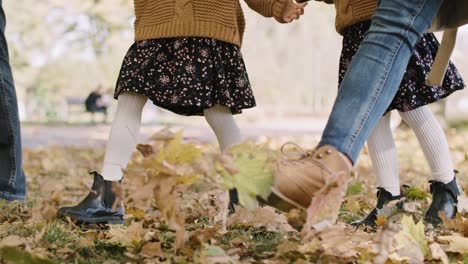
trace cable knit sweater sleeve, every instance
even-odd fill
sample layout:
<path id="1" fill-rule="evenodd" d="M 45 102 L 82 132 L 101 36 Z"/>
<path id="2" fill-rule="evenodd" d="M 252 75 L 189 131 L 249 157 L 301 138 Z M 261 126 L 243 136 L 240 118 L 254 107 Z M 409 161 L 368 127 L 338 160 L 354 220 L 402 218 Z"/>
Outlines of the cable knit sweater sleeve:
<path id="1" fill-rule="evenodd" d="M 245 1 L 249 7 L 258 13 L 266 17 L 274 17 L 277 21 L 281 23 L 285 23 L 281 16 L 284 9 L 288 0 L 245 0 Z"/>

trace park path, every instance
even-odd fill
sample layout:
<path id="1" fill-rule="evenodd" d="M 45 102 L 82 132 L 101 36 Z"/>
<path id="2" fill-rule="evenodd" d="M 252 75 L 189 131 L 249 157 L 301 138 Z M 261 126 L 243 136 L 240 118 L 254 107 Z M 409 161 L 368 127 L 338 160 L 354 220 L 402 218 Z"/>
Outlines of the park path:
<path id="1" fill-rule="evenodd" d="M 56 145 L 61 146 L 93 146 L 97 147 L 105 145 L 110 129 L 110 125 L 68 126 L 64 125 L 60 126 L 30 125 L 26 124 L 22 126 L 22 140 L 24 148 L 34 148 L 44 146 Z M 320 135 L 327 121 L 323 118 L 315 119 L 309 119 L 286 121 L 275 121 L 269 122 L 240 124 L 243 135 L 247 138 L 251 138 L 255 139 L 261 136 L 265 136 L 274 138 L 283 136 L 298 137 L 303 135 L 316 136 Z M 209 127 L 203 123 L 199 125 L 191 125 L 187 126 L 173 125 L 170 127 L 176 130 L 183 129 L 185 138 L 195 138 L 202 141 L 210 141 L 214 140 L 214 136 Z M 142 142 L 150 137 L 153 133 L 165 127 L 165 125 L 143 125 L 141 131 L 140 138 Z"/>

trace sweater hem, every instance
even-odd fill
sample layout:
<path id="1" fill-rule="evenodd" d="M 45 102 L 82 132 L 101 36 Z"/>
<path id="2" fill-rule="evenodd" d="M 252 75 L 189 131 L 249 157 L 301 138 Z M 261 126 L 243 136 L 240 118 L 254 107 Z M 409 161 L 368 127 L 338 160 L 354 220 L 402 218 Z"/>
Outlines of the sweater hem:
<path id="1" fill-rule="evenodd" d="M 177 23 L 172 22 L 163 24 L 144 26 L 139 26 L 135 28 L 135 41 L 139 41 L 144 40 L 160 38 L 181 37 L 207 37 L 234 44 L 234 45 L 241 46 L 241 39 L 240 34 L 236 28 L 231 27 L 211 22 L 199 21 L 189 21 Z"/>

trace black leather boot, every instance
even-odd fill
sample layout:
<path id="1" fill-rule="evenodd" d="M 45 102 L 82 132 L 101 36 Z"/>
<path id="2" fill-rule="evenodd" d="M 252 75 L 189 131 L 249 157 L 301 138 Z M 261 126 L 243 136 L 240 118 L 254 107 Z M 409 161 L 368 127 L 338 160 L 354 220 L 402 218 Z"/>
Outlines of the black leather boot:
<path id="1" fill-rule="evenodd" d="M 392 194 L 384 189 L 385 188 L 378 188 L 377 197 L 377 203 L 376 208 L 373 209 L 369 214 L 369 215 L 364 218 L 363 219 L 352 222 L 351 225 L 358 227 L 363 225 L 371 227 L 375 227 L 376 225 L 375 221 L 377 220 L 378 214 L 378 209 L 383 209 L 384 205 L 392 201 L 401 199 L 404 196 L 400 195 L 396 196 L 392 196 Z M 403 206 L 403 202 L 398 202 L 396 206 L 401 210 Z"/>
<path id="2" fill-rule="evenodd" d="M 235 205 L 239 205 L 238 193 L 236 189 L 233 189 L 229 190 L 229 207 L 228 205 L 229 213 L 230 215 L 234 213 L 235 213 Z"/>
<path id="3" fill-rule="evenodd" d="M 432 224 L 433 226 L 437 226 L 443 222 L 438 215 L 439 211 L 443 212 L 447 217 L 451 218 L 455 217 L 457 211 L 458 195 L 460 195 L 460 191 L 456 182 L 456 177 L 452 181 L 446 184 L 436 181 L 430 181 L 430 190 L 432 194 L 432 202 L 424 218 L 425 222 Z"/>
<path id="4" fill-rule="evenodd" d="M 83 201 L 77 205 L 72 207 L 63 207 L 58 210 L 58 217 L 62 218 L 69 217 L 74 221 L 78 223 L 90 224 L 94 223 L 105 224 L 122 224 L 124 221 L 123 217 L 124 215 L 124 208 L 122 202 L 116 210 L 112 210 L 112 206 L 117 198 L 115 194 L 112 190 L 112 181 L 105 181 L 102 176 L 96 172 L 92 172 L 91 175 L 94 175 L 94 183 L 93 181 L 92 189 Z"/>

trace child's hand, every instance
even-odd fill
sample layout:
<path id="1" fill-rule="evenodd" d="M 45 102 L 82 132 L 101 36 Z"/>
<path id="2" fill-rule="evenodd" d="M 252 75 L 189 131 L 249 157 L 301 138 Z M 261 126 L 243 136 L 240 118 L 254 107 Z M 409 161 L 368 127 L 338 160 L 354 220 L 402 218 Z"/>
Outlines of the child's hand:
<path id="1" fill-rule="evenodd" d="M 304 9 L 307 5 L 308 3 L 307 2 L 301 3 L 296 3 L 296 1 L 292 0 L 288 0 L 286 5 L 284 8 L 282 15 L 282 19 L 287 23 L 289 23 L 297 19 L 304 14 Z"/>

